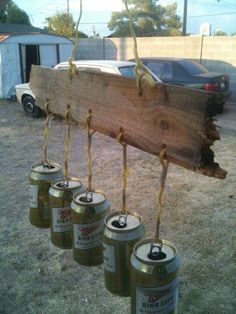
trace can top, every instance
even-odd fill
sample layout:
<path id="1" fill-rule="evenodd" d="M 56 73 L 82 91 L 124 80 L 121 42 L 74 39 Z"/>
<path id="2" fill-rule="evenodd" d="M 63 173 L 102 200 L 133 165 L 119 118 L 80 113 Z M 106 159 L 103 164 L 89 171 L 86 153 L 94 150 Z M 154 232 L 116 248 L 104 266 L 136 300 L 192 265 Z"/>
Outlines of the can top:
<path id="1" fill-rule="evenodd" d="M 106 216 L 105 223 L 106 227 L 113 231 L 120 232 L 131 230 L 133 230 L 139 227 L 142 222 L 141 217 L 138 213 L 130 211 L 129 212 L 128 210 L 126 214 L 121 213 L 120 211 L 116 211 Z"/>
<path id="2" fill-rule="evenodd" d="M 53 188 L 59 190 L 65 190 L 75 189 L 81 187 L 82 185 L 81 181 L 77 178 L 73 177 L 68 177 L 70 178 L 64 178 L 53 182 L 52 185 Z"/>
<path id="3" fill-rule="evenodd" d="M 103 203 L 107 200 L 106 199 L 105 193 L 104 193 L 100 191 L 91 191 L 93 192 L 77 193 L 75 194 L 73 198 L 74 201 L 77 205 L 84 206 L 98 205 Z"/>
<path id="4" fill-rule="evenodd" d="M 55 163 L 50 163 L 46 164 L 40 163 L 32 166 L 32 171 L 39 173 L 46 173 L 44 174 L 51 173 L 55 173 L 59 171 L 60 169 L 61 171 L 61 166 L 59 164 Z"/>
<path id="5" fill-rule="evenodd" d="M 162 240 L 162 244 L 160 252 L 158 252 L 160 248 L 158 245 L 155 245 L 155 241 L 153 242 L 153 239 L 146 239 L 137 243 L 134 247 L 134 253 L 137 258 L 138 259 L 148 264 L 159 264 L 168 262 L 175 258 L 177 253 L 176 247 L 170 242 L 165 240 Z M 152 245 L 152 249 L 151 248 Z"/>

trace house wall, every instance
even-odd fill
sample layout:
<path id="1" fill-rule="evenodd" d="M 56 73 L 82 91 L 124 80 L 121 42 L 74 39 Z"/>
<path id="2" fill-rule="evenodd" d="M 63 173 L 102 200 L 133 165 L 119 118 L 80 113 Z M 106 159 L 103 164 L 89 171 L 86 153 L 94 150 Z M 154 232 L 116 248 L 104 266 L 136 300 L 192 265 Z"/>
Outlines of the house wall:
<path id="1" fill-rule="evenodd" d="M 15 94 L 15 85 L 21 81 L 20 63 L 19 56 L 18 46 L 14 44 L 6 44 L 0 46 L 2 63 L 1 74 L 2 80 L 1 89 L 0 93 L 2 98 L 9 98 L 13 95 Z"/>
<path id="2" fill-rule="evenodd" d="M 59 45 L 60 61 L 61 62 L 68 61 L 69 57 L 71 57 L 73 47 L 73 43 L 69 44 L 60 43 Z"/>
<path id="3" fill-rule="evenodd" d="M 181 57 L 194 59 L 204 65 L 211 71 L 229 73 L 231 80 L 231 84 L 232 98 L 236 98 L 236 36 L 187 36 L 185 37 L 153 37 L 137 38 L 139 56 L 154 57 Z M 105 38 L 103 39 L 80 39 L 76 55 L 76 58 L 81 59 L 97 59 L 126 60 L 134 57 L 133 50 L 133 38 Z"/>

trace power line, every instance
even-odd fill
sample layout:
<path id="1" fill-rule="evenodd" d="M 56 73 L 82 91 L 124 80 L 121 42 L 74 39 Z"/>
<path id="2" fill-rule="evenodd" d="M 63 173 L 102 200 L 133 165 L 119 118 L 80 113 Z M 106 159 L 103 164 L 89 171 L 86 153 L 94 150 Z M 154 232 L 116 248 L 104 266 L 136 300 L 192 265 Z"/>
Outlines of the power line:
<path id="1" fill-rule="evenodd" d="M 193 16 L 188 16 L 188 18 L 196 18 L 203 17 L 216 16 L 220 16 L 227 15 L 236 14 L 236 10 L 235 12 L 229 12 L 221 13 L 209 14 L 205 15 Z"/>
<path id="2" fill-rule="evenodd" d="M 235 0 L 234 3 L 228 1 L 222 0 L 219 2 L 222 4 L 228 5 L 226 6 L 234 7 L 235 9 L 236 5 Z"/>

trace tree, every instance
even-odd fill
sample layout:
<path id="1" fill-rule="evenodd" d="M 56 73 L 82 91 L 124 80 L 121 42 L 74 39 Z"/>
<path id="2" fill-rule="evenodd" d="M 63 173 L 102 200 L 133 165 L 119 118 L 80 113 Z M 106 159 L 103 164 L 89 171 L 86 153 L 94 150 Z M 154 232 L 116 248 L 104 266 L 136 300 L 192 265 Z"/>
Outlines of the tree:
<path id="1" fill-rule="evenodd" d="M 136 35 L 140 37 L 149 36 L 177 36 L 181 34 L 181 26 L 180 17 L 176 15 L 177 6 L 176 2 L 165 7 L 158 5 L 158 0 L 129 0 L 130 8 L 130 13 L 132 17 L 134 24 L 134 28 Z M 128 14 L 126 10 L 122 10 L 121 12 L 112 12 L 112 15 L 108 25 L 109 28 L 112 32 L 111 37 L 129 37 L 130 35 Z"/>
<path id="2" fill-rule="evenodd" d="M 75 27 L 76 23 L 74 22 L 73 17 L 70 13 L 64 12 L 62 13 L 58 13 L 50 17 L 47 17 L 46 20 L 47 25 L 45 28 L 49 33 L 63 36 L 68 37 L 74 37 L 75 35 Z M 87 38 L 88 36 L 82 32 L 79 31 L 79 37 L 83 38 Z"/>
<path id="3" fill-rule="evenodd" d="M 215 34 L 213 35 L 218 36 L 227 36 L 227 33 L 221 30 L 216 30 Z"/>
<path id="4" fill-rule="evenodd" d="M 10 0 L 1 0 L 0 3 L 0 10 L 5 9 L 6 5 L 8 4 Z"/>
<path id="5" fill-rule="evenodd" d="M 14 2 L 10 0 L 11 1 L 6 1 L 4 2 L 5 4 L 0 11 L 0 21 L 1 23 L 18 24 L 31 25 L 29 17 L 26 12 L 19 8 Z"/>

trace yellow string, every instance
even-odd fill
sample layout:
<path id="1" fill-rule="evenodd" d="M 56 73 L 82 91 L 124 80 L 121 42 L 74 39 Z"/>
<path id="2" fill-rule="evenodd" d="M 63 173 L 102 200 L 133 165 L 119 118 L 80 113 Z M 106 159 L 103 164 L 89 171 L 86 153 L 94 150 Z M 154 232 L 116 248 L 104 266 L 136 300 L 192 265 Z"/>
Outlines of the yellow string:
<path id="1" fill-rule="evenodd" d="M 47 116 L 45 123 L 44 134 L 44 158 L 43 162 L 48 163 L 48 155 L 47 157 L 48 149 L 48 141 L 49 135 L 50 123 L 52 119 L 52 116 L 50 115 L 49 108 L 49 100 L 47 99 L 44 106 L 44 109 Z"/>
<path id="2" fill-rule="evenodd" d="M 129 25 L 131 36 L 133 37 L 134 45 L 133 50 L 136 64 L 135 67 L 135 72 L 137 89 L 139 90 L 139 94 L 141 95 L 143 91 L 143 84 L 147 83 L 147 86 L 151 88 L 155 86 L 155 82 L 152 76 L 148 71 L 141 61 L 138 54 L 137 40 L 133 25 L 133 19 L 130 11 L 128 5 L 128 0 L 123 0 L 123 2 L 124 2 L 129 19 Z"/>
<path id="3" fill-rule="evenodd" d="M 68 61 L 69 63 L 69 69 L 68 71 L 70 80 L 72 80 L 73 75 L 77 74 L 78 72 L 78 70 L 76 66 L 73 62 L 75 56 L 76 50 L 78 46 L 79 38 L 79 25 L 82 17 L 83 9 L 82 0 L 80 0 L 80 12 L 78 20 L 76 25 L 75 40 L 74 46 L 72 52 L 72 54 Z"/>
<path id="4" fill-rule="evenodd" d="M 166 147 L 161 150 L 159 157 L 160 162 L 162 166 L 162 169 L 160 181 L 160 189 L 157 195 L 157 220 L 156 227 L 155 240 L 158 241 L 160 240 L 159 236 L 160 230 L 161 214 L 162 216 L 163 208 L 162 199 L 164 191 L 168 168 L 169 162 L 166 160 L 164 158 L 166 154 Z"/>
<path id="5" fill-rule="evenodd" d="M 92 109 L 91 111 L 91 108 L 88 112 L 87 119 L 87 124 L 88 142 L 88 191 L 92 191 L 92 153 L 91 149 L 92 143 L 92 137 L 95 132 L 95 131 L 91 129 Z"/>
<path id="6" fill-rule="evenodd" d="M 122 208 L 121 212 L 122 214 L 126 214 L 126 194 L 127 180 L 128 174 L 127 157 L 127 144 L 123 142 L 123 138 L 124 132 L 121 128 L 119 136 L 117 138 L 118 142 L 122 145 L 123 149 L 123 179 L 122 196 Z"/>
<path id="7" fill-rule="evenodd" d="M 70 105 L 67 105 L 67 107 L 65 115 L 65 119 L 67 123 L 67 129 L 65 143 L 65 151 L 64 168 L 64 175 L 65 179 L 68 179 L 68 164 L 69 154 L 70 136 L 70 126 L 71 128 L 70 119 Z"/>

